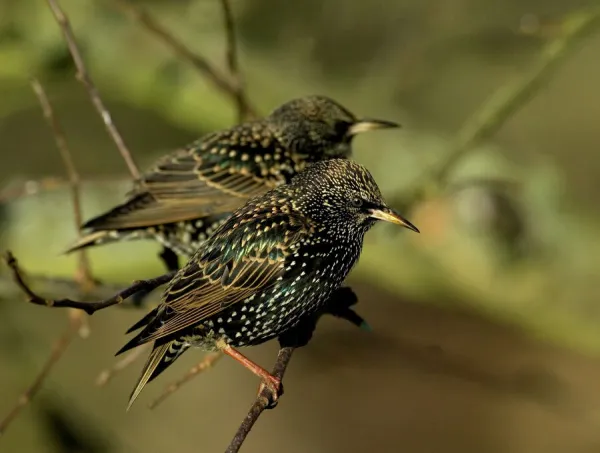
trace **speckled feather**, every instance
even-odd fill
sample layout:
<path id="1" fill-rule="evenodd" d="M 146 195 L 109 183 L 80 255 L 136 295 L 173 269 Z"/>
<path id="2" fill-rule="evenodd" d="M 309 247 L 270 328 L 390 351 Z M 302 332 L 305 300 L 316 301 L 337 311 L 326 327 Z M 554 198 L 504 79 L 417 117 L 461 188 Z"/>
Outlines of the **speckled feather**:
<path id="1" fill-rule="evenodd" d="M 155 348 L 132 396 L 133 401 L 145 384 L 159 374 L 190 346 L 197 346 L 207 350 L 216 349 L 218 339 L 234 347 L 256 345 L 278 336 L 292 328 L 304 318 L 315 313 L 323 307 L 332 293 L 339 288 L 359 257 L 365 232 L 377 221 L 368 214 L 372 208 L 385 207 L 376 183 L 365 168 L 349 160 L 335 159 L 313 165 L 293 179 L 291 183 L 252 199 L 234 213 L 199 249 L 168 285 L 164 293 L 162 303 L 149 315 L 132 327 L 130 331 L 143 327 L 142 331 L 121 349 L 120 353 L 150 341 L 155 341 Z"/>
<path id="2" fill-rule="evenodd" d="M 310 163 L 334 157 L 349 157 L 351 150 L 350 144 L 353 135 L 348 133 L 350 127 L 358 121 L 354 115 L 331 99 L 321 96 L 309 96 L 288 102 L 263 119 L 209 134 L 186 147 L 163 157 L 147 172 L 128 195 L 126 202 L 91 220 L 81 227 L 90 232 L 72 246 L 68 252 L 85 247 L 123 240 L 154 238 L 167 248 L 189 257 L 207 237 L 226 220 L 232 211 L 240 206 L 248 199 L 287 182 Z M 382 122 L 383 127 L 392 127 L 393 123 Z"/>

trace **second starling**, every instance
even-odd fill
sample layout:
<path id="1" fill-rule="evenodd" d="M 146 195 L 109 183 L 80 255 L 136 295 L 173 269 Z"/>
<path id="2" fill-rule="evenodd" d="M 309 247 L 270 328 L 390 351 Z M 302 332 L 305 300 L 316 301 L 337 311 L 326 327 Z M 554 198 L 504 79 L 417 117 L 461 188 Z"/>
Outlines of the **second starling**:
<path id="1" fill-rule="evenodd" d="M 220 350 L 235 359 L 259 377 L 277 396 L 281 384 L 279 380 L 237 351 L 237 347 L 257 345 L 285 334 L 309 317 L 323 309 L 359 258 L 365 233 L 379 220 L 395 223 L 417 232 L 417 228 L 387 206 L 374 179 L 364 167 L 350 160 L 334 159 L 313 164 L 290 182 L 252 199 L 239 209 L 204 242 L 184 267 L 180 269 L 165 290 L 160 305 L 133 326 L 128 332 L 143 328 L 118 354 L 148 342 L 154 342 L 154 346 L 130 399 L 129 407 L 147 383 L 159 375 L 189 348 L 193 346 L 206 350 Z"/>
<path id="2" fill-rule="evenodd" d="M 209 134 L 187 146 L 163 157 L 138 181 L 124 203 L 82 225 L 87 234 L 71 247 L 68 252 L 86 247 L 133 239 L 153 238 L 166 247 L 161 257 L 171 271 L 178 267 L 177 254 L 189 257 L 198 247 L 232 212 L 251 197 L 288 182 L 308 164 L 331 158 L 350 156 L 353 136 L 366 131 L 399 126 L 392 122 L 365 118 L 360 119 L 332 99 L 324 96 L 307 96 L 286 102 L 263 119 L 245 123 Z"/>

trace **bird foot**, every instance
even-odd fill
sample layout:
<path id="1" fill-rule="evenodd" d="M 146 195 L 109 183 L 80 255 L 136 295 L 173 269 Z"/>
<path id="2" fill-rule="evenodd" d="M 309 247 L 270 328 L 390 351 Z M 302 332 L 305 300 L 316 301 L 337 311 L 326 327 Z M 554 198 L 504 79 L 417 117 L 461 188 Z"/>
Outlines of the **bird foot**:
<path id="1" fill-rule="evenodd" d="M 284 391 L 283 385 L 280 379 L 272 375 L 268 375 L 259 386 L 258 395 L 263 396 L 268 400 L 266 408 L 269 409 L 276 407 L 279 397 L 283 395 Z"/>

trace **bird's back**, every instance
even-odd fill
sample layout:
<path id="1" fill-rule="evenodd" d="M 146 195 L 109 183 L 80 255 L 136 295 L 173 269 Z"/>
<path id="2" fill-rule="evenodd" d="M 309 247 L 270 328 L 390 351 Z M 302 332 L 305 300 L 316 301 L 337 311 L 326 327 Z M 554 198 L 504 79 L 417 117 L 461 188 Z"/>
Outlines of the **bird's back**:
<path id="1" fill-rule="evenodd" d="M 232 128 L 212 133 L 158 160 L 152 168 L 142 176 L 128 195 L 127 201 L 104 214 L 90 220 L 82 226 L 90 233 L 72 247 L 70 251 L 90 245 L 124 238 L 155 237 L 166 246 L 188 255 L 225 220 L 232 211 L 243 204 L 247 199 L 287 182 L 304 167 L 304 162 L 283 147 L 272 127 L 265 120 L 238 125 Z"/>

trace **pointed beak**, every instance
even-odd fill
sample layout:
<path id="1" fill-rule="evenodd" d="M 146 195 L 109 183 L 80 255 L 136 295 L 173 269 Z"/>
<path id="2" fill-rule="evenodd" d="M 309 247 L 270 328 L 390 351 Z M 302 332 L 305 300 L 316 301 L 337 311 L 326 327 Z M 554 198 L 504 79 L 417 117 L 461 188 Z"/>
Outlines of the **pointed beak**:
<path id="1" fill-rule="evenodd" d="M 369 119 L 365 118 L 357 121 L 349 128 L 348 133 L 350 135 L 355 135 L 361 133 L 379 129 L 398 128 L 401 126 L 396 123 L 390 121 L 374 119 Z"/>
<path id="2" fill-rule="evenodd" d="M 415 232 L 420 233 L 417 227 L 410 222 L 404 218 L 398 213 L 391 209 L 387 207 L 375 209 L 371 209 L 370 217 L 380 220 L 386 221 L 395 224 L 400 225 L 411 230 Z"/>

